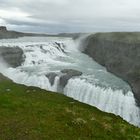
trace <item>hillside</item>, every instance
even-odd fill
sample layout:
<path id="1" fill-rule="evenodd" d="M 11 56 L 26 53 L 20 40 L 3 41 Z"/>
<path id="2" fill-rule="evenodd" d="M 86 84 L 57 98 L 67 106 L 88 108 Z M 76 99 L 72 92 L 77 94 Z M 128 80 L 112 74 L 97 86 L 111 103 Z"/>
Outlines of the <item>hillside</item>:
<path id="1" fill-rule="evenodd" d="M 15 31 L 11 31 L 9 30 L 4 26 L 0 26 L 0 39 L 4 39 L 15 38 L 27 36 L 50 36 L 46 34 L 42 34 L 28 33 L 24 33 Z"/>
<path id="2" fill-rule="evenodd" d="M 84 33 L 67 33 L 53 34 L 38 33 L 26 33 L 14 31 L 9 30 L 4 26 L 0 26 L 0 39 L 4 39 L 15 38 L 27 36 L 43 36 L 47 37 L 45 36 L 50 37 L 71 37 L 75 39 L 76 38 L 77 38 L 82 34 Z"/>
<path id="3" fill-rule="evenodd" d="M 107 33 L 97 33 L 93 35 L 95 37 L 101 40 L 103 40 L 115 42 L 118 41 L 116 42 L 127 43 L 132 43 L 130 44 L 135 43 L 140 43 L 140 32 L 109 32 Z"/>
<path id="4" fill-rule="evenodd" d="M 121 118 L 114 115 L 102 112 L 95 108 L 85 104 L 76 101 L 61 94 L 49 92 L 41 89 L 32 87 L 28 87 L 21 85 L 15 84 L 11 81 L 1 75 L 0 74 L 0 79 L 3 79 L 3 81 L 0 81 L 0 139 L 3 140 L 47 140 L 72 140 L 70 139 L 79 140 L 77 139 L 84 140 L 97 140 L 95 139 L 114 140 L 122 139 L 133 140 L 131 139 L 140 140 L 140 129 L 133 126 L 122 120 Z"/>

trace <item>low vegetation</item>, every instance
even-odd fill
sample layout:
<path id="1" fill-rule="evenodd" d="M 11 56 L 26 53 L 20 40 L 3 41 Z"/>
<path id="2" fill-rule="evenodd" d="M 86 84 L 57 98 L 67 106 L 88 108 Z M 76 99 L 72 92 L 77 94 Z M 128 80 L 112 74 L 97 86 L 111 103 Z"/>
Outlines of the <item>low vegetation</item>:
<path id="1" fill-rule="evenodd" d="M 140 43 L 140 32 L 109 32 L 107 33 L 98 33 L 92 36 L 99 38 L 98 39 L 104 40 L 113 41 L 114 41 L 126 43 Z"/>
<path id="2" fill-rule="evenodd" d="M 115 116 L 115 115 L 102 112 L 95 108 L 85 104 L 76 101 L 70 98 L 66 97 L 61 94 L 49 92 L 41 89 L 32 87 L 28 87 L 21 85 L 15 84 L 7 79 L 2 79 L 1 77 L 0 84 L 0 140 L 140 140 L 140 129 L 131 125 L 124 121 L 119 117 Z"/>

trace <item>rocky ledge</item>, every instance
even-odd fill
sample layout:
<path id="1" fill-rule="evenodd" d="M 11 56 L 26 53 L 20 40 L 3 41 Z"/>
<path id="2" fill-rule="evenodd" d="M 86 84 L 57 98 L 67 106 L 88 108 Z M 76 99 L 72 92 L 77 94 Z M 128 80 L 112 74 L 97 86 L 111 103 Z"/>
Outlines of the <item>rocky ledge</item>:
<path id="1" fill-rule="evenodd" d="M 11 67 L 15 67 L 19 66 L 23 63 L 24 59 L 23 54 L 22 48 L 21 50 L 19 47 L 9 48 L 11 47 L 0 47 L 0 59 L 5 62 Z"/>
<path id="2" fill-rule="evenodd" d="M 124 32 L 120 33 L 115 32 L 117 33 L 99 33 L 92 35 L 88 36 L 85 42 L 86 46 L 84 52 L 90 56 L 96 61 L 107 68 L 108 71 L 113 73 L 124 80 L 128 82 L 132 88 L 136 100 L 139 106 L 140 106 L 140 33 L 130 33 Z"/>
<path id="3" fill-rule="evenodd" d="M 46 76 L 49 80 L 49 81 L 51 84 L 52 86 L 54 83 L 56 75 L 57 76 L 60 78 L 59 81 L 59 83 L 60 89 L 57 90 L 62 92 L 63 89 L 67 84 L 70 79 L 75 77 L 83 75 L 82 74 L 82 72 L 72 69 L 63 69 L 65 70 L 61 70 L 60 73 L 51 72 L 51 73 L 46 74 Z"/>
<path id="4" fill-rule="evenodd" d="M 63 88 L 64 87 L 67 85 L 69 79 L 70 79 L 77 76 L 81 76 L 82 74 L 82 72 L 76 70 L 70 69 L 63 69 L 65 70 L 61 70 L 62 75 L 63 74 L 60 78 L 60 84 Z"/>

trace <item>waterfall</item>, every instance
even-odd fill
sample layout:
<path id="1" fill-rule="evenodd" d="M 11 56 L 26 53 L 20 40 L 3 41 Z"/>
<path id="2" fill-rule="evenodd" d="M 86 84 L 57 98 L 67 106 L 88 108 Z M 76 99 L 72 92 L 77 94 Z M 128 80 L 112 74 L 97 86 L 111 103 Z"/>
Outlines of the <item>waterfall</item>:
<path id="1" fill-rule="evenodd" d="M 52 91 L 57 92 L 62 92 L 66 95 L 84 103 L 94 106 L 103 111 L 115 114 L 121 116 L 122 118 L 130 123 L 140 127 L 140 109 L 136 106 L 135 99 L 131 90 L 130 86 L 125 82 L 119 78 L 108 72 L 107 72 L 105 68 L 98 64 L 92 59 L 86 55 L 80 52 L 76 46 L 73 40 L 69 38 L 60 38 L 36 37 L 25 37 L 17 39 L 10 39 L 4 40 L 0 42 L 0 46 L 13 47 L 17 46 L 23 49 L 25 61 L 20 67 L 14 68 L 6 68 L 6 70 L 2 71 L 3 74 L 11 79 L 15 82 L 29 86 L 33 86 Z M 72 77 L 68 78 L 68 82 L 64 88 L 60 84 L 60 78 L 64 69 L 70 70 L 71 69 L 76 70 L 82 73 L 82 75 L 78 77 Z M 51 83 L 49 78 L 46 75 L 54 72 L 53 82 Z"/>
<path id="2" fill-rule="evenodd" d="M 115 91 L 110 88 L 107 89 L 96 86 L 86 82 L 85 80 L 82 80 L 78 78 L 74 79 L 70 79 L 68 83 L 64 90 L 64 94 L 77 100 L 93 106 L 94 106 L 103 111 L 115 114 L 120 116 L 125 120 L 137 126 L 140 126 L 140 109 L 136 106 L 134 97 L 132 92 L 129 91 L 129 92 L 125 94 L 121 91 L 123 90 L 115 90 Z"/>
<path id="3" fill-rule="evenodd" d="M 52 86 L 51 83 L 50 84 L 49 80 L 45 75 L 41 75 L 29 74 L 25 72 L 22 72 L 18 69 L 10 68 L 4 72 L 2 73 L 11 79 L 16 83 L 23 84 L 27 86 L 32 86 L 39 87 L 39 88 L 55 92 L 57 92 L 57 91 L 59 84 L 59 78 L 57 75 L 54 80 L 54 84 Z"/>

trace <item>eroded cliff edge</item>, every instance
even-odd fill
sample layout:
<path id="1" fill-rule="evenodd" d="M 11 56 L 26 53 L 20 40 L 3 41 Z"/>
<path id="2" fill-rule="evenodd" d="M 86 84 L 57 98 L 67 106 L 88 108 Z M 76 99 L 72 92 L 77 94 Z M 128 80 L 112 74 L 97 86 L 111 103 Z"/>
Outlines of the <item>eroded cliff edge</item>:
<path id="1" fill-rule="evenodd" d="M 136 100 L 139 106 L 140 106 L 140 33 L 136 33 L 120 32 L 122 33 L 117 32 L 115 33 L 99 33 L 92 35 L 89 36 L 85 41 L 85 46 L 84 53 L 88 54 L 90 56 L 96 61 L 107 68 L 107 70 L 113 73 L 129 83 L 132 88 Z"/>
<path id="2" fill-rule="evenodd" d="M 24 61 L 24 59 L 23 50 L 18 47 L 12 47 L 14 48 L 6 47 L 2 47 L 1 45 L 0 50 L 0 63 L 5 63 L 9 65 L 7 66 L 13 67 L 17 67 L 21 65 Z"/>

